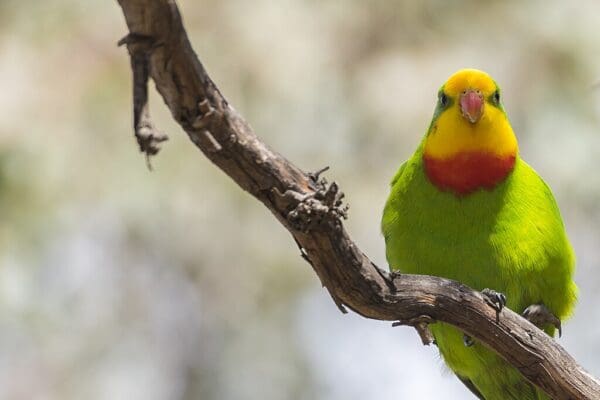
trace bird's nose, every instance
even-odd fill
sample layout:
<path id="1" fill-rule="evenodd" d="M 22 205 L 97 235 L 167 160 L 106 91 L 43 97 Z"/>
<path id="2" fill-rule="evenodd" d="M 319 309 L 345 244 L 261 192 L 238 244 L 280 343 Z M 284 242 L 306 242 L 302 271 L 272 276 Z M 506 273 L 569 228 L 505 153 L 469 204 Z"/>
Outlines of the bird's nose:
<path id="1" fill-rule="evenodd" d="M 483 112 L 483 108 L 484 104 L 483 96 L 479 90 L 469 89 L 462 92 L 460 99 L 460 104 L 462 115 L 467 119 L 473 124 L 477 122 L 480 118 Z"/>

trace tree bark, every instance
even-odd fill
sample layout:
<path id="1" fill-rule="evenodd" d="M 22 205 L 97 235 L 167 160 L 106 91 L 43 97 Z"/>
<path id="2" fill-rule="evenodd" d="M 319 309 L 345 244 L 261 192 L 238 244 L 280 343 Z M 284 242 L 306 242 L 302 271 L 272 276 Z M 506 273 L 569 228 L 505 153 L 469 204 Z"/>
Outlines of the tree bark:
<path id="1" fill-rule="evenodd" d="M 600 399 L 600 383 L 583 369 L 555 340 L 515 313 L 505 308 L 499 314 L 485 302 L 481 294 L 460 283 L 438 277 L 395 274 L 379 269 L 353 242 L 342 225 L 347 211 L 342 207 L 342 195 L 335 183 L 328 184 L 316 174 L 306 173 L 272 150 L 258 138 L 248 124 L 230 105 L 212 81 L 191 47 L 175 0 L 119 0 L 130 32 L 120 43 L 126 44 L 133 60 L 145 60 L 149 73 L 174 118 L 182 127 L 196 146 L 218 167 L 226 173 L 243 189 L 262 202 L 291 234 L 299 247 L 302 255 L 311 265 L 339 308 L 344 312 L 346 307 L 367 318 L 395 321 L 422 329 L 429 323 L 440 321 L 453 325 L 492 349 L 516 368 L 531 382 L 556 399 Z M 140 110 L 144 110 L 144 121 L 152 127 L 144 98 L 138 97 L 146 91 L 140 88 L 140 77 L 136 76 L 136 119 L 139 123 Z M 150 140 L 152 145 L 144 148 L 138 134 L 141 149 L 148 154 L 156 154 L 160 141 Z M 135 70 L 146 71 L 137 64 Z"/>

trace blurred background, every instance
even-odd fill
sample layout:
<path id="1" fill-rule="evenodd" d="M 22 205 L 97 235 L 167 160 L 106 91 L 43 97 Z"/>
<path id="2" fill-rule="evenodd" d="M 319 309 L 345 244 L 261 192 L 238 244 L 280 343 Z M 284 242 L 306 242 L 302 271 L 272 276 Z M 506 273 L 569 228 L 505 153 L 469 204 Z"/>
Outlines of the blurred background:
<path id="1" fill-rule="evenodd" d="M 127 31 L 117 1 L 86 0 L 0 1 L 0 398 L 5 399 L 388 399 L 471 399 L 469 392 L 444 368 L 435 348 L 421 346 L 415 331 L 350 315 L 341 315 L 289 236 L 264 207 L 241 190 L 201 155 L 171 118 L 158 94 L 152 93 L 152 113 L 159 127 L 172 136 L 148 172 L 132 134 L 130 69 L 126 51 L 115 44 Z M 391 175 L 416 147 L 432 115 L 438 87 L 458 68 L 475 67 L 488 71 L 504 89 L 504 103 L 519 138 L 522 154 L 553 187 L 578 259 L 576 278 L 581 290 L 579 304 L 560 341 L 591 373 L 600 377 L 600 245 L 600 159 L 600 38 L 600 2 L 477 1 L 303 0 L 179 0 L 192 44 L 219 87 L 265 141 L 307 171 L 330 165 L 328 177 L 339 182 L 351 206 L 347 228 L 364 251 L 381 266 L 386 266 L 379 222 Z"/>

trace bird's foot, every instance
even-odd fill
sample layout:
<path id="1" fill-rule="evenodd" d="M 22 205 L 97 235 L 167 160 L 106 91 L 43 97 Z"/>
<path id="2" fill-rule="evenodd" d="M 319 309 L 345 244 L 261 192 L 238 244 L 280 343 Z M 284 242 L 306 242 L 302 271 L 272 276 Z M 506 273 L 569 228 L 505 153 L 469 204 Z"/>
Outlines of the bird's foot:
<path id="1" fill-rule="evenodd" d="M 507 301 L 506 297 L 503 293 L 487 288 L 486 288 L 481 291 L 484 301 L 496 311 L 496 318 L 498 321 L 499 314 L 506 305 Z M 463 343 L 466 347 L 470 347 L 474 345 L 474 339 L 465 333 L 463 336 Z"/>
<path id="2" fill-rule="evenodd" d="M 541 304 L 534 304 L 529 306 L 523 311 L 522 316 L 541 329 L 544 329 L 547 325 L 551 325 L 555 327 L 558 331 L 560 338 L 562 334 L 562 328 L 560 319 L 555 316 L 545 305 Z"/>
<path id="3" fill-rule="evenodd" d="M 504 294 L 488 288 L 486 288 L 481 291 L 481 293 L 483 296 L 486 303 L 496 310 L 498 314 L 506 305 L 507 300 Z"/>
<path id="4" fill-rule="evenodd" d="M 463 337 L 463 345 L 464 343 L 465 347 L 469 347 L 473 346 L 475 342 L 474 341 L 472 337 L 466 334 L 464 334 Z"/>

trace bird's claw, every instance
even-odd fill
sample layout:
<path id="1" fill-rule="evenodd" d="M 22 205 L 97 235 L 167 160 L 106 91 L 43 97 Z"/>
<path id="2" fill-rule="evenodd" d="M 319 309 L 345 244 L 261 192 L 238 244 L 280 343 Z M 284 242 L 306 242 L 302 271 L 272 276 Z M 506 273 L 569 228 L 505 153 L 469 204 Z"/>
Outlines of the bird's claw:
<path id="1" fill-rule="evenodd" d="M 504 294 L 488 288 L 484 288 L 481 292 L 486 303 L 496 310 L 497 315 L 503 309 L 505 305 L 506 307 L 507 299 Z"/>
<path id="2" fill-rule="evenodd" d="M 529 306 L 522 312 L 522 316 L 541 329 L 544 329 L 545 326 L 550 325 L 554 326 L 558 330 L 559 338 L 562 334 L 562 329 L 561 320 L 554 315 L 545 305 L 541 304 L 534 304 Z"/>

